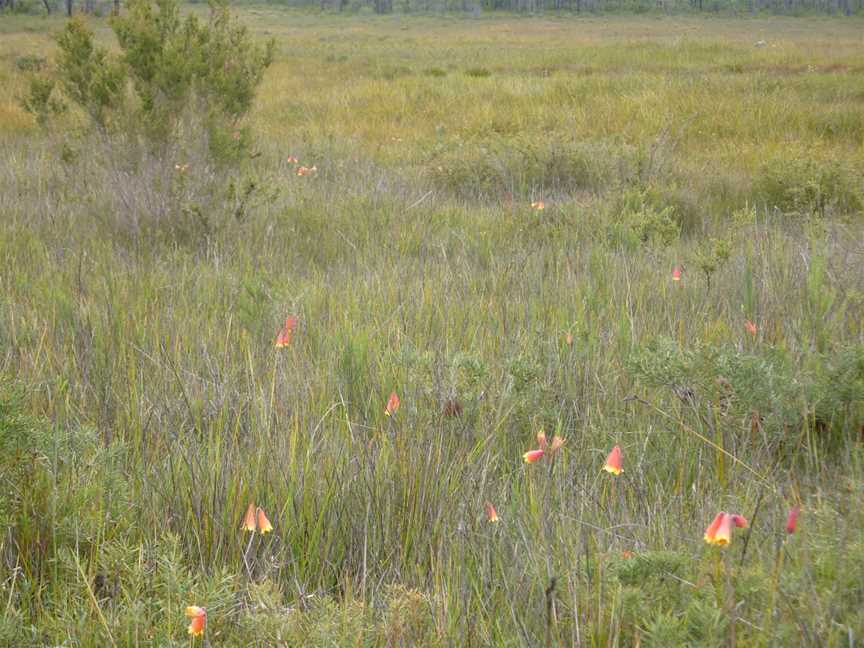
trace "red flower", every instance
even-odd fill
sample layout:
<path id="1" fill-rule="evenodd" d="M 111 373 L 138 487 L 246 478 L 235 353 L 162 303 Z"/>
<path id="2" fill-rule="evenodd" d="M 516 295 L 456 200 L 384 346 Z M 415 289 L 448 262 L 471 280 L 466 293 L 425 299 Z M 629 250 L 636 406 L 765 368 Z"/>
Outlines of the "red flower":
<path id="1" fill-rule="evenodd" d="M 623 470 L 622 465 L 622 455 L 620 446 L 616 445 L 609 454 L 603 467 L 604 470 L 614 475 L 620 475 Z"/>
<path id="2" fill-rule="evenodd" d="M 257 510 L 257 522 L 258 528 L 261 534 L 266 535 L 267 533 L 272 532 L 273 528 L 263 509 L 259 508 Z"/>
<path id="3" fill-rule="evenodd" d="M 677 282 L 681 280 L 682 272 L 682 271 L 681 267 L 677 265 L 673 267 L 672 274 L 672 280 Z"/>
<path id="4" fill-rule="evenodd" d="M 796 532 L 798 517 L 801 510 L 800 506 L 795 506 L 790 509 L 788 514 L 787 521 L 785 529 L 788 534 L 792 534 Z"/>
<path id="5" fill-rule="evenodd" d="M 486 501 L 485 504 L 485 509 L 488 521 L 492 523 L 497 523 L 499 520 L 494 506 L 490 502 Z"/>
<path id="6" fill-rule="evenodd" d="M 188 627 L 188 634 L 192 636 L 202 636 L 204 632 L 206 623 L 206 612 L 205 608 L 194 606 L 188 606 L 185 611 L 186 616 L 191 619 L 190 625 Z"/>
<path id="7" fill-rule="evenodd" d="M 523 454 L 523 459 L 525 463 L 532 463 L 542 458 L 545 453 L 543 449 L 534 450 L 528 451 Z"/>
<path id="8" fill-rule="evenodd" d="M 254 503 L 250 503 L 246 511 L 241 528 L 246 531 L 254 533 L 256 530 L 256 509 Z"/>
<path id="9" fill-rule="evenodd" d="M 732 531 L 733 526 L 740 528 L 746 528 L 748 525 L 747 519 L 742 516 L 737 514 L 732 514 L 720 511 L 704 533 L 704 539 L 707 543 L 721 546 L 725 546 L 731 543 Z"/>
<path id="10" fill-rule="evenodd" d="M 718 530 L 726 514 L 724 511 L 717 514 L 717 515 L 706 529 L 704 536 L 705 541 L 710 544 L 715 544 L 716 536 Z"/>
<path id="11" fill-rule="evenodd" d="M 746 319 L 744 325 L 745 329 L 751 336 L 756 336 L 758 329 L 756 324 L 751 321 L 752 320 Z"/>
<path id="12" fill-rule="evenodd" d="M 297 318 L 294 316 L 288 316 L 283 327 L 277 335 L 275 344 L 276 348 L 283 348 L 288 346 L 291 342 L 293 334 L 297 324 Z"/>
<path id="13" fill-rule="evenodd" d="M 391 416 L 399 409 L 400 405 L 400 401 L 397 394 L 394 390 L 390 396 L 387 403 L 385 410 L 385 415 Z"/>

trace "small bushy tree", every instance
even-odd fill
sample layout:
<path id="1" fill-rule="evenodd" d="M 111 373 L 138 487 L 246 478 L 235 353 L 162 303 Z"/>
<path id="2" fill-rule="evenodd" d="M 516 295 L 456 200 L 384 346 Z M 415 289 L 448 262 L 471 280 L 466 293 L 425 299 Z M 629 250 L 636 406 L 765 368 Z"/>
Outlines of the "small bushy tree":
<path id="1" fill-rule="evenodd" d="M 161 138 L 168 135 L 184 111 L 191 110 L 206 118 L 211 129 L 236 128 L 240 119 L 251 108 L 255 91 L 272 59 L 273 40 L 262 47 L 253 43 L 246 28 L 232 21 L 226 5 L 212 3 L 210 19 L 206 24 L 193 15 L 181 18 L 176 0 L 133 0 L 127 4 L 127 14 L 114 19 L 112 24 L 122 50 L 122 60 L 128 72 L 151 134 Z"/>
<path id="2" fill-rule="evenodd" d="M 225 4 L 213 1 L 209 18 L 206 22 L 193 15 L 181 17 L 177 0 L 130 0 L 125 15 L 114 17 L 111 22 L 121 53 L 115 56 L 95 43 L 94 35 L 82 18 L 75 18 L 68 22 L 58 38 L 59 54 L 53 80 L 66 98 L 83 110 L 97 128 L 108 130 L 127 130 L 140 127 L 148 140 L 153 144 L 165 143 L 174 137 L 181 122 L 191 116 L 204 121 L 211 144 L 225 141 L 227 133 L 240 135 L 239 122 L 252 106 L 255 91 L 272 59 L 273 41 L 261 46 L 253 42 L 247 29 L 232 19 Z M 51 112 L 49 101 L 60 102 L 44 79 L 33 85 L 24 105 L 42 120 Z"/>

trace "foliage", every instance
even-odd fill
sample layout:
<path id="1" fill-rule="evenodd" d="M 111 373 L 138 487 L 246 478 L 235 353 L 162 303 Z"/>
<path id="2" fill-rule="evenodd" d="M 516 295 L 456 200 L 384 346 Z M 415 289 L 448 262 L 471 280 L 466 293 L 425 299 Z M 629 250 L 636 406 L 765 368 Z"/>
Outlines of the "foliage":
<path id="1" fill-rule="evenodd" d="M 864 207 L 864 192 L 861 181 L 862 168 L 831 161 L 822 162 L 811 158 L 786 157 L 766 161 L 755 183 L 755 192 L 767 205 L 785 212 L 814 212 L 821 215 L 832 212 L 847 213 L 861 212 Z"/>
<path id="2" fill-rule="evenodd" d="M 132 131 L 139 126 L 156 142 L 165 142 L 183 135 L 183 125 L 193 113 L 206 124 L 209 141 L 214 153 L 225 156 L 242 143 L 239 120 L 251 109 L 255 91 L 272 60 L 274 44 L 272 40 L 264 47 L 253 44 L 246 28 L 231 19 L 227 5 L 213 4 L 208 22 L 203 22 L 193 14 L 181 19 L 177 0 L 130 0 L 123 16 L 113 17 L 112 24 L 121 52 L 119 58 L 95 42 L 94 34 L 80 15 L 67 22 L 57 41 L 59 51 L 56 76 L 69 99 L 84 110 L 97 127 Z M 52 87 L 48 80 L 34 80 L 24 105 L 43 122 L 52 109 Z M 126 87 L 130 85 L 138 101 L 130 105 Z"/>
<path id="3" fill-rule="evenodd" d="M 780 349 L 771 349 L 758 355 L 705 346 L 681 348 L 671 340 L 661 338 L 634 352 L 628 363 L 632 372 L 648 385 L 672 388 L 677 393 L 686 385 L 690 395 L 703 408 L 719 410 L 735 435 L 750 433 L 757 415 L 759 429 L 774 449 L 789 441 L 792 430 L 802 434 L 814 431 L 852 440 L 859 434 L 864 417 L 861 408 L 864 403 L 864 347 L 857 345 L 836 349 L 829 353 L 809 356 L 804 367 Z"/>
<path id="4" fill-rule="evenodd" d="M 210 20 L 204 24 L 193 14 L 181 19 L 176 0 L 130 0 L 124 14 L 114 19 L 112 24 L 123 53 L 122 60 L 128 70 L 148 126 L 163 137 L 175 131 L 178 116 L 190 109 L 204 112 L 213 129 L 220 129 L 223 133 L 237 126 L 238 120 L 249 111 L 264 71 L 271 64 L 274 44 L 272 40 L 263 48 L 252 43 L 246 28 L 232 21 L 226 4 L 212 4 Z"/>

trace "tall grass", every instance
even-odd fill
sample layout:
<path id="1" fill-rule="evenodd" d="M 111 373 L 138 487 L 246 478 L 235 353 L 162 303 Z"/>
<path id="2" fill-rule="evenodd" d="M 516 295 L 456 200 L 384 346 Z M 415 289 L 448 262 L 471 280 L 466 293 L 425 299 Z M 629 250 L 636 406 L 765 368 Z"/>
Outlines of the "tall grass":
<path id="1" fill-rule="evenodd" d="M 570 52 L 555 50 L 582 22 L 487 20 L 472 23 L 473 44 L 458 44 L 468 27 L 445 20 L 343 22 L 256 10 L 248 20 L 291 37 L 264 87 L 256 116 L 260 155 L 241 169 L 215 169 L 191 146 L 176 160 L 141 159 L 118 175 L 117 152 L 135 148 L 82 135 L 7 129 L 0 166 L 0 274 L 2 278 L 0 419 L 4 533 L 0 542 L 0 642 L 9 645 L 179 645 L 186 641 L 184 606 L 207 606 L 209 645 L 854 645 L 864 633 L 863 590 L 864 265 L 861 261 L 860 145 L 809 128 L 832 113 L 857 110 L 851 71 L 767 75 L 759 66 L 807 64 L 806 48 L 836 33 L 837 48 L 817 50 L 823 66 L 861 54 L 845 23 L 783 21 L 782 53 L 754 49 L 730 36 L 731 22 L 674 21 L 652 36 L 653 20 L 595 20 Z M 701 534 L 718 510 L 741 512 L 753 523 L 724 550 L 704 544 Z M 521 462 L 540 429 L 568 438 L 563 451 L 532 465 Z M 266 510 L 276 530 L 251 537 L 239 527 L 250 500 Z M 578 52 L 592 71 L 562 70 L 538 79 L 528 73 Z M 290 347 L 276 351 L 273 338 L 288 313 L 300 319 Z M 600 468 L 615 443 L 624 451 L 624 473 L 616 479 Z M 668 41 L 683 25 L 715 35 L 708 43 Z M 796 535 L 783 532 L 786 510 L 797 502 L 804 506 Z M 288 154 L 320 170 L 299 178 Z M 384 73 L 400 53 L 412 74 Z M 383 410 L 393 389 L 403 404 L 391 418 Z M 479 62 L 492 72 L 487 78 L 462 73 Z M 654 111 L 667 100 L 699 109 Z M 500 522 L 486 521 L 485 501 L 495 504 Z M 767 113 L 741 111 L 742 95 Z M 436 34 L 451 39 L 449 47 L 430 48 Z M 479 43 L 503 59 L 478 58 Z M 776 98 L 755 91 L 768 78 Z M 772 156 L 790 136 L 792 154 Z M 670 279 L 673 265 L 684 265 L 682 282 Z M 445 76 L 419 74 L 435 64 Z M 748 169 L 770 167 L 750 182 Z"/>

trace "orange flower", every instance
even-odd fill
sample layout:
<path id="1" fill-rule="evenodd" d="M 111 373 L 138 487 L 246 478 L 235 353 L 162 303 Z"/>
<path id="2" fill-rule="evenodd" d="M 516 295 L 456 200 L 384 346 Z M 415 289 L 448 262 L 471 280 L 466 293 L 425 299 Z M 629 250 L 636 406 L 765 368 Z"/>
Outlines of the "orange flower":
<path id="1" fill-rule="evenodd" d="M 487 501 L 485 503 L 485 508 L 487 519 L 490 523 L 496 523 L 499 521 L 495 507 L 491 503 Z"/>
<path id="2" fill-rule="evenodd" d="M 786 529 L 787 534 L 791 534 L 795 533 L 797 526 L 797 521 L 801 510 L 800 506 L 795 506 L 790 509 L 788 514 L 787 521 L 785 529 Z"/>
<path id="3" fill-rule="evenodd" d="M 620 475 L 623 470 L 622 467 L 622 455 L 620 446 L 616 445 L 609 454 L 603 467 L 604 470 L 614 475 Z"/>
<path id="4" fill-rule="evenodd" d="M 572 346 L 573 342 L 573 336 L 572 332 L 568 331 L 567 330 L 565 337 L 565 342 L 568 346 Z"/>
<path id="5" fill-rule="evenodd" d="M 724 513 L 723 517 L 714 537 L 714 544 L 721 546 L 727 545 L 731 542 L 731 538 L 733 519 L 731 515 L 727 513 Z"/>
<path id="6" fill-rule="evenodd" d="M 550 456 L 559 450 L 565 443 L 566 439 L 557 435 L 554 435 L 552 441 L 552 442 L 549 448 L 549 452 Z"/>
<path id="7" fill-rule="evenodd" d="M 744 325 L 745 329 L 750 335 L 755 336 L 758 330 L 757 325 L 750 320 L 746 319 Z"/>
<path id="8" fill-rule="evenodd" d="M 297 175 L 302 177 L 317 172 L 317 166 L 313 165 L 312 167 L 300 166 L 297 170 Z"/>
<path id="9" fill-rule="evenodd" d="M 747 528 L 748 522 L 743 516 L 736 514 L 732 514 L 720 511 L 714 519 L 705 532 L 704 539 L 707 543 L 722 546 L 730 545 L 733 525 L 739 528 Z"/>
<path id="10" fill-rule="evenodd" d="M 296 164 L 299 162 L 298 158 L 292 155 L 288 156 L 287 161 L 290 164 Z"/>
<path id="11" fill-rule="evenodd" d="M 275 346 L 277 348 L 283 348 L 288 346 L 291 342 L 293 334 L 297 324 L 297 318 L 292 315 L 287 317 L 284 325 L 277 335 Z"/>
<path id="12" fill-rule="evenodd" d="M 390 394 L 385 410 L 385 415 L 391 416 L 399 409 L 400 405 L 400 400 L 396 392 L 394 391 Z"/>
<path id="13" fill-rule="evenodd" d="M 682 271 L 681 267 L 677 265 L 673 267 L 672 276 L 672 280 L 677 282 L 681 280 Z"/>
<path id="14" fill-rule="evenodd" d="M 256 530 L 256 511 L 254 503 L 250 503 L 248 507 L 244 516 L 243 523 L 241 528 L 246 531 L 254 533 Z"/>
<path id="15" fill-rule="evenodd" d="M 264 511 L 259 507 L 257 510 L 257 522 L 258 528 L 261 534 L 264 535 L 272 531 L 273 529 L 272 525 L 266 515 Z"/>
<path id="16" fill-rule="evenodd" d="M 539 448 L 545 451 L 547 447 L 547 439 L 544 430 L 541 429 L 536 436 Z"/>
<path id="17" fill-rule="evenodd" d="M 528 451 L 523 454 L 523 459 L 525 463 L 532 463 L 543 457 L 544 453 L 543 449 L 534 450 Z"/>
<path id="18" fill-rule="evenodd" d="M 188 606 L 185 611 L 186 616 L 191 619 L 190 625 L 188 627 L 188 634 L 192 636 L 202 636 L 204 633 L 206 622 L 206 612 L 205 608 L 194 606 Z"/>
<path id="19" fill-rule="evenodd" d="M 622 552 L 622 558 L 626 560 L 627 559 L 631 559 L 635 557 L 635 553 L 629 550 L 625 550 L 623 551 Z"/>
<path id="20" fill-rule="evenodd" d="M 545 205 L 544 201 L 540 200 L 541 201 L 536 201 L 531 203 L 531 208 L 532 208 L 538 211 L 541 211 L 545 209 Z"/>
<path id="21" fill-rule="evenodd" d="M 715 544 L 717 532 L 726 514 L 725 512 L 720 512 L 706 529 L 704 536 L 704 541 L 710 544 Z"/>

